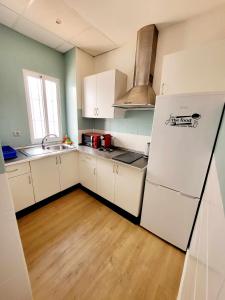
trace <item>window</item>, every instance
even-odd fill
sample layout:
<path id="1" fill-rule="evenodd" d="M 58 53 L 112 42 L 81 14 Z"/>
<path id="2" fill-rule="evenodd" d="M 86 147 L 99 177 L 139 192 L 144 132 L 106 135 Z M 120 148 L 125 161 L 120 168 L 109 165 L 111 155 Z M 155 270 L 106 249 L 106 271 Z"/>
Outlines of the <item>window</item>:
<path id="1" fill-rule="evenodd" d="M 31 143 L 37 143 L 41 141 L 45 135 L 49 134 L 53 134 L 58 137 L 49 137 L 49 140 L 54 141 L 59 141 L 62 137 L 62 133 L 60 113 L 59 80 L 48 76 L 33 72 L 25 70 L 23 71 L 24 77 L 25 87 L 29 122 L 31 138 Z"/>

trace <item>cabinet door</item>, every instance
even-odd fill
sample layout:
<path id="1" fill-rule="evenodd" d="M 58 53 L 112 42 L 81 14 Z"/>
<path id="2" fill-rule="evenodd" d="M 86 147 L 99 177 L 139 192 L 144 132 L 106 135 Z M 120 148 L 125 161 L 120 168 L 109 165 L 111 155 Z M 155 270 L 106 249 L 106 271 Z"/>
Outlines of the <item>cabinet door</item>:
<path id="1" fill-rule="evenodd" d="M 97 173 L 96 171 L 97 177 L 97 194 L 109 201 L 114 203 L 114 181 L 115 175 L 114 171 L 115 169 L 115 165 L 112 161 L 98 158 L 97 161 Z"/>
<path id="2" fill-rule="evenodd" d="M 96 158 L 90 155 L 82 154 L 80 152 L 79 157 L 79 166 L 80 182 L 83 186 L 94 192 L 96 192 Z"/>
<path id="3" fill-rule="evenodd" d="M 141 202 L 143 187 L 144 172 L 142 172 L 133 168 L 116 164 L 115 189 L 115 204 L 135 216 L 138 216 L 140 211 Z"/>
<path id="4" fill-rule="evenodd" d="M 97 118 L 114 118 L 114 109 L 112 105 L 114 104 L 115 96 L 115 70 L 111 70 L 109 71 L 103 72 L 96 75 L 97 77 Z"/>
<path id="5" fill-rule="evenodd" d="M 61 190 L 64 190 L 76 184 L 78 184 L 79 180 L 78 167 L 78 153 L 74 151 L 72 152 L 66 153 L 59 156 L 60 168 L 60 184 Z"/>
<path id="6" fill-rule="evenodd" d="M 96 109 L 97 105 L 96 100 L 96 75 L 90 75 L 92 76 L 85 77 L 84 80 L 84 89 L 83 106 L 82 113 L 83 117 L 88 117 L 93 118 L 91 117 L 96 117 Z"/>
<path id="7" fill-rule="evenodd" d="M 28 174 L 24 174 L 19 176 L 13 177 L 9 179 L 9 183 L 14 203 L 15 211 L 17 212 L 35 203 L 34 198 L 32 180 L 31 175 L 29 172 Z"/>
<path id="8" fill-rule="evenodd" d="M 37 202 L 47 198 L 59 192 L 60 190 L 59 171 L 58 162 L 59 164 L 58 156 L 51 156 L 49 157 L 32 161 L 30 162 L 33 181 L 35 200 Z"/>

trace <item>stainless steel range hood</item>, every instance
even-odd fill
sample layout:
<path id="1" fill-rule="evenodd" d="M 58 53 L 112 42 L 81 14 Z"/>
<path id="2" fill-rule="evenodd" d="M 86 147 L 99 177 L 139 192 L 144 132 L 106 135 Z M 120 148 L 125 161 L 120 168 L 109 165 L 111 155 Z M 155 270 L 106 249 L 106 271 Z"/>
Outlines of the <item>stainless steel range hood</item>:
<path id="1" fill-rule="evenodd" d="M 144 109 L 154 108 L 155 100 L 156 95 L 152 87 L 154 70 L 155 64 L 157 43 L 158 37 L 158 31 L 155 25 L 148 25 L 140 29 L 137 34 L 137 40 L 136 53 L 134 73 L 133 86 L 123 97 L 119 98 L 113 106 L 126 109 L 140 109 L 146 108 Z"/>

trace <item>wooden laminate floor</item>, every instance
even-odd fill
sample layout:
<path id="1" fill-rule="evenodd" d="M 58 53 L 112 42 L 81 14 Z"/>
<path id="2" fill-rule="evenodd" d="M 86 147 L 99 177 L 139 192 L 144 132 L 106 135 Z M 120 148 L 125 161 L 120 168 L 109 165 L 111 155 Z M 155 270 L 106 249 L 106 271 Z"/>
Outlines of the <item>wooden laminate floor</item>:
<path id="1" fill-rule="evenodd" d="M 180 251 L 138 226 L 133 224 L 99 202 L 82 190 L 77 190 L 18 220 L 18 222 L 32 287 L 34 300 L 58 300 L 62 299 L 97 300 L 139 300 L 146 299 L 151 300 L 176 299 L 185 255 Z"/>

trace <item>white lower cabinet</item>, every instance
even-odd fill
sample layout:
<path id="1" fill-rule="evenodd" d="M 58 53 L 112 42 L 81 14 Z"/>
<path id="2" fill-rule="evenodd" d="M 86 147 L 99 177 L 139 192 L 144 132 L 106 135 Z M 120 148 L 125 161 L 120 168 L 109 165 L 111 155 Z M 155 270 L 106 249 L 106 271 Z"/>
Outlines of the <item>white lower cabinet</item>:
<path id="1" fill-rule="evenodd" d="M 36 160 L 30 162 L 34 188 L 35 201 L 38 202 L 51 196 L 72 186 L 79 182 L 78 157 L 78 153 L 74 151 L 62 154 L 48 157 L 42 159 Z"/>
<path id="2" fill-rule="evenodd" d="M 96 187 L 97 187 L 96 176 L 96 158 L 93 156 L 87 154 L 81 153 L 79 153 L 79 165 L 80 183 L 85 187 L 94 192 L 97 192 Z"/>
<path id="3" fill-rule="evenodd" d="M 108 159 L 97 158 L 89 154 L 72 151 L 67 153 L 60 154 L 46 157 L 21 164 L 8 166 L 6 170 L 13 197 L 16 212 L 21 210 L 35 203 L 43 200 L 80 182 L 83 186 L 99 195 L 109 201 L 115 204 L 135 216 L 139 216 L 142 194 L 145 172 L 125 165 L 120 164 Z"/>
<path id="4" fill-rule="evenodd" d="M 144 178 L 144 172 L 140 170 L 125 166 L 121 164 L 116 164 L 115 188 L 115 192 L 114 199 L 115 204 L 135 216 L 138 216 L 140 211 L 141 201 L 143 188 Z"/>
<path id="5" fill-rule="evenodd" d="M 32 178 L 30 173 L 29 173 L 18 176 L 9 178 L 9 184 L 11 191 L 14 203 L 15 211 L 17 212 L 35 203 L 34 198 L 33 187 L 32 182 Z"/>
<path id="6" fill-rule="evenodd" d="M 107 200 L 113 203 L 135 216 L 138 216 L 140 211 L 141 202 L 143 186 L 145 172 L 141 170 L 136 169 L 120 164 L 114 162 L 110 160 L 97 158 L 97 167 L 96 171 L 97 177 L 97 194 L 101 196 Z"/>
<path id="7" fill-rule="evenodd" d="M 78 157 L 78 153 L 73 151 L 74 152 L 70 152 L 58 155 L 52 156 L 47 157 L 42 159 L 36 160 L 30 162 L 34 189 L 35 201 L 38 202 L 51 196 L 72 186 L 79 182 Z"/>
<path id="8" fill-rule="evenodd" d="M 33 204 L 49 197 L 74 185 L 79 183 L 78 153 L 79 152 L 74 151 L 42 158 L 28 162 L 7 166 L 6 171 L 13 198 L 16 213 L 17 212 Z"/>
<path id="9" fill-rule="evenodd" d="M 59 163 L 60 173 L 59 171 L 60 177 L 60 186 L 61 190 L 64 190 L 74 185 L 79 183 L 79 178 L 78 159 L 78 152 L 73 151 L 68 153 L 62 154 L 59 156 L 59 160 L 60 164 Z"/>
<path id="10" fill-rule="evenodd" d="M 97 159 L 97 193 L 102 197 L 111 202 L 114 202 L 114 194 L 115 178 L 114 174 L 115 168 L 115 164 L 110 161 L 111 160 Z"/>
<path id="11" fill-rule="evenodd" d="M 33 181 L 34 191 L 35 197 L 35 201 L 38 202 L 51 196 L 59 192 L 60 190 L 60 183 L 59 179 L 58 162 L 59 164 L 58 156 L 52 156 L 37 160 L 35 160 L 30 162 Z"/>

